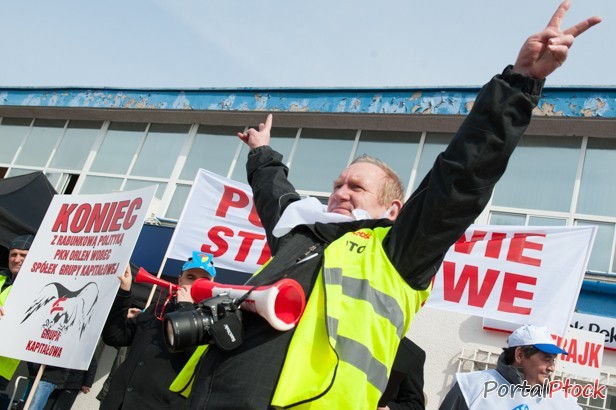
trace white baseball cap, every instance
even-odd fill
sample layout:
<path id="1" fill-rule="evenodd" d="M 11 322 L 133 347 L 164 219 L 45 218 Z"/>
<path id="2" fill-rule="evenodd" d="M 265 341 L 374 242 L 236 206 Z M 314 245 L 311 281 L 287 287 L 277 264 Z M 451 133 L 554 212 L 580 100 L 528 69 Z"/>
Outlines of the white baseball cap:
<path id="1" fill-rule="evenodd" d="M 524 325 L 514 331 L 508 338 L 508 347 L 529 346 L 533 346 L 543 352 L 550 354 L 569 354 L 563 349 L 562 349 L 555 344 L 550 332 L 546 327 L 531 325 Z"/>

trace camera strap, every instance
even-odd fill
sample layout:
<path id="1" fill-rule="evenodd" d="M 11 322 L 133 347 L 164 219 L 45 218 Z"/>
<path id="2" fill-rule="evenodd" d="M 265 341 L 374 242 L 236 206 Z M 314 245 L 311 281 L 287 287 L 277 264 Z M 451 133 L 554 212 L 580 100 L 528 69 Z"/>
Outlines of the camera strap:
<path id="1" fill-rule="evenodd" d="M 213 323 L 210 328 L 210 332 L 216 346 L 224 351 L 230 351 L 240 346 L 243 341 L 243 329 L 241 319 L 241 312 L 237 311 L 233 314 L 228 314 L 223 318 Z"/>

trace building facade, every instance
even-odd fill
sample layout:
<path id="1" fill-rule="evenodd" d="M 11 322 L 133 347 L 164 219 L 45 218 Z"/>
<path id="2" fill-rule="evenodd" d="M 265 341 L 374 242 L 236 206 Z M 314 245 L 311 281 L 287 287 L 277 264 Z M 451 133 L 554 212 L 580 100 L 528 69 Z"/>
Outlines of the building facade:
<path id="1" fill-rule="evenodd" d="M 59 193 L 88 194 L 134 189 L 157 184 L 156 216 L 164 224 L 171 225 L 179 216 L 199 167 L 245 183 L 246 148 L 235 133 L 264 121 L 267 112 L 275 113 L 271 145 L 285 156 L 292 181 L 301 194 L 328 198 L 334 177 L 356 156 L 365 153 L 381 158 L 397 172 L 405 184 L 408 197 L 456 131 L 473 104 L 478 88 L 416 89 L 258 89 L 153 90 L 0 88 L 0 178 L 42 170 Z M 496 225 L 562 226 L 595 225 L 599 228 L 577 310 L 615 320 L 611 304 L 616 268 L 616 190 L 611 188 L 616 176 L 616 88 L 547 88 L 531 123 L 483 215 L 475 222 Z M 497 349 L 505 344 L 506 335 L 484 330 L 480 318 L 427 310 L 420 313 L 409 336 L 427 350 L 426 389 L 430 408 L 436 408 L 449 387 L 464 348 L 483 350 Z M 616 356 L 611 351 L 604 355 L 605 375 L 616 371 Z M 592 408 L 616 408 L 616 400 L 608 399 Z"/>

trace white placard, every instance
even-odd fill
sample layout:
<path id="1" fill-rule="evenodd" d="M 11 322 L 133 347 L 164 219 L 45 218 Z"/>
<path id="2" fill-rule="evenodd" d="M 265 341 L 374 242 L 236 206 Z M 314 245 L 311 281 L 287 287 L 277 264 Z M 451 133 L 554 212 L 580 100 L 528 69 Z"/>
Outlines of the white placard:
<path id="1" fill-rule="evenodd" d="M 584 276 L 597 228 L 593 226 L 575 227 L 491 226 L 481 226 L 473 225 L 447 253 L 443 263 L 433 282 L 433 291 L 426 304 L 431 307 L 520 324 L 536 324 L 546 326 L 557 335 L 563 335 L 569 326 Z"/>
<path id="2" fill-rule="evenodd" d="M 254 207 L 252 191 L 248 185 L 220 176 L 203 169 L 199 170 L 169 245 L 169 258 L 183 261 L 192 255 L 193 249 L 213 254 L 217 267 L 243 272 L 254 273 L 270 258 L 270 251 L 267 245 L 265 232 Z"/>
<path id="3" fill-rule="evenodd" d="M 89 364 L 119 285 L 118 274 L 124 272 L 146 217 L 149 206 L 156 190 L 156 185 L 138 190 L 101 195 L 56 195 L 53 199 L 8 297 L 4 306 L 5 315 L 0 322 L 0 355 L 37 363 L 75 369 L 86 370 Z"/>

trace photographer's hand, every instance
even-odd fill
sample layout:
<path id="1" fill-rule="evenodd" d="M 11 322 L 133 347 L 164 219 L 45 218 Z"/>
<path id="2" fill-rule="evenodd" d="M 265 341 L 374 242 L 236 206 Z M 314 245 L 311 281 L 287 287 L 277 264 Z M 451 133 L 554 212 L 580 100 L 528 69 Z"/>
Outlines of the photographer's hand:
<path id="1" fill-rule="evenodd" d="M 119 279 L 121 283 L 120 287 L 121 289 L 126 291 L 130 291 L 132 283 L 132 275 L 129 264 L 127 266 L 123 274 L 119 275 L 118 276 Z"/>
<path id="2" fill-rule="evenodd" d="M 129 308 L 128 311 L 127 315 L 127 319 L 131 319 L 136 317 L 137 316 L 142 313 L 142 309 L 136 308 Z"/>
<path id="3" fill-rule="evenodd" d="M 178 302 L 185 302 L 194 303 L 193 299 L 192 299 L 190 291 L 191 287 L 190 285 L 183 285 L 178 289 L 176 297 Z"/>

